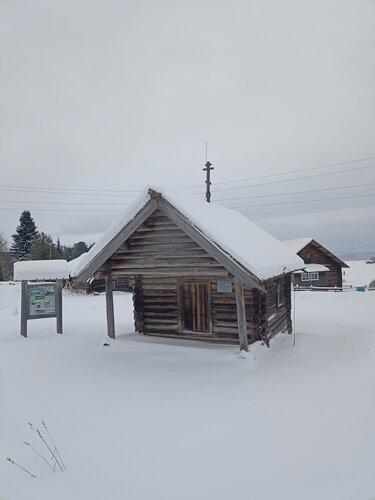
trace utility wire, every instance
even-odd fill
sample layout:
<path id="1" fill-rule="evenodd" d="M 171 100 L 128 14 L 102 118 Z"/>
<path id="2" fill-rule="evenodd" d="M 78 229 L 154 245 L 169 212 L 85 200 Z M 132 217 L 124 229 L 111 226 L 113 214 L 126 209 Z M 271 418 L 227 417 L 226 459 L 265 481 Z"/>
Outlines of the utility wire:
<path id="1" fill-rule="evenodd" d="M 84 196 L 107 197 L 114 198 L 112 197 L 121 198 L 133 198 L 137 195 L 123 194 L 106 194 L 98 193 L 74 192 L 60 191 L 56 192 L 52 191 L 50 192 L 38 189 L 30 188 L 16 188 L 0 187 L 0 191 L 9 191 L 13 192 L 15 191 L 25 193 L 31 192 L 55 195 L 68 195 Z"/>
<path id="2" fill-rule="evenodd" d="M 83 196 L 119 197 L 133 198 L 137 195 L 128 193 L 139 193 L 141 190 L 115 190 L 105 189 L 101 190 L 89 189 L 50 188 L 38 187 L 14 186 L 0 185 L 0 191 L 7 191 L 32 192 L 51 194 L 55 195 L 60 194 Z M 246 189 L 254 187 L 306 179 L 342 173 L 375 168 L 375 165 L 356 167 L 356 168 L 340 170 L 334 172 L 330 172 L 297 177 L 288 179 L 283 179 L 261 183 L 243 186 L 237 186 L 215 189 L 215 192 L 230 191 L 240 189 Z M 308 170 L 312 170 L 329 167 L 328 166 L 314 167 L 307 169 L 302 169 L 299 171 L 291 171 L 278 174 L 272 174 L 265 176 L 261 176 L 219 183 L 215 183 L 215 185 L 223 184 L 227 184 L 235 182 L 242 182 L 245 180 L 250 180 L 285 175 L 289 173 L 300 172 Z M 349 162 L 345 162 L 329 165 L 334 166 L 344 164 L 353 163 L 354 161 Z M 365 159 L 357 160 L 357 162 L 367 160 L 375 157 L 370 157 Z M 202 193 L 191 193 L 194 195 L 199 195 Z M 189 189 L 188 187 L 179 189 Z M 110 193 L 120 193 L 118 194 L 108 194 Z M 194 186 L 198 188 L 203 186 Z"/>
<path id="3" fill-rule="evenodd" d="M 375 248 L 375 242 L 370 242 L 370 243 L 363 245 L 355 247 L 344 249 L 339 251 L 342 252 L 346 252 L 359 249 L 365 248 L 371 246 L 374 248 Z"/>
<path id="4" fill-rule="evenodd" d="M 71 192 L 75 191 L 84 192 L 109 192 L 130 193 L 138 193 L 141 191 L 139 190 L 123 190 L 105 189 L 101 189 L 67 188 L 56 188 L 36 187 L 36 189 L 46 191 L 67 191 Z M 34 189 L 33 187 L 29 186 L 13 186 L 5 185 L 0 187 L 3 187 L 1 188 L 16 189 Z"/>
<path id="5" fill-rule="evenodd" d="M 266 197 L 289 196 L 287 195 L 304 194 L 318 192 L 336 190 L 356 188 L 361 187 L 365 187 L 375 185 L 375 181 L 371 183 L 369 183 L 354 185 L 337 187 L 317 189 L 313 190 L 298 191 L 285 193 L 274 194 L 258 195 L 252 195 L 243 197 L 227 198 L 218 198 L 214 201 L 233 201 L 245 199 L 262 198 Z"/>
<path id="6" fill-rule="evenodd" d="M 270 174 L 260 176 L 256 176 L 234 180 L 235 181 L 229 181 L 215 182 L 215 185 L 221 185 L 233 183 L 259 179 L 285 175 L 302 172 L 315 170 L 327 168 L 360 162 L 375 159 L 375 156 L 354 160 L 348 161 L 330 164 L 314 167 L 310 167 L 302 169 L 285 171 L 280 173 Z M 179 189 L 187 189 L 198 188 L 202 185 L 196 185 L 181 188 Z"/>
<path id="7" fill-rule="evenodd" d="M 343 173 L 374 168 L 375 168 L 375 165 L 367 166 L 349 169 L 341 170 L 334 172 L 330 172 L 317 174 L 313 174 L 308 176 L 304 176 L 288 179 L 282 179 L 280 180 L 261 183 L 246 186 L 242 186 L 223 188 L 216 189 L 215 192 L 228 191 L 240 189 L 247 189 L 259 186 L 289 182 L 306 179 L 318 177 Z M 197 192 L 193 194 L 198 194 Z"/>
<path id="8" fill-rule="evenodd" d="M 369 183 L 346 186 L 300 191 L 291 192 L 275 194 L 257 195 L 250 195 L 242 197 L 226 198 L 218 198 L 214 201 L 228 201 L 247 200 L 257 198 L 275 197 L 284 196 L 295 195 L 319 192 L 347 189 L 370 186 L 375 185 L 375 182 Z M 40 201 L 20 200 L 0 200 L 0 203 L 18 203 L 39 204 L 44 203 L 47 205 L 55 204 L 56 205 L 91 205 L 102 206 L 115 205 L 122 206 L 127 205 L 122 202 L 111 202 L 99 203 L 95 201 L 89 202 L 64 202 L 48 201 L 44 200 Z"/>
<path id="9" fill-rule="evenodd" d="M 79 212 L 94 213 L 92 212 L 99 213 L 120 213 L 123 211 L 119 210 L 109 210 L 81 209 L 52 209 L 34 208 L 33 211 L 48 212 L 75 212 L 73 213 Z M 0 210 L 12 210 L 21 211 L 25 208 L 6 207 L 0 207 Z"/>
<path id="10" fill-rule="evenodd" d="M 125 203 L 114 202 L 102 203 L 98 203 L 94 201 L 90 202 L 64 202 L 44 201 L 46 200 L 41 201 L 37 201 L 17 200 L 0 200 L 0 203 L 12 203 L 35 204 L 39 204 L 43 203 L 47 205 L 52 205 L 50 204 L 59 205 L 85 205 L 106 206 L 110 205 L 112 206 L 114 205 L 125 206 L 129 204 Z"/>
<path id="11" fill-rule="evenodd" d="M 248 205 L 232 207 L 228 207 L 226 208 L 236 209 L 249 208 L 258 207 L 273 206 L 277 205 L 298 204 L 302 204 L 314 202 L 331 201 L 349 199 L 358 198 L 371 197 L 375 197 L 375 193 L 371 194 L 363 195 L 356 195 L 344 197 L 326 198 L 310 200 L 296 201 L 280 202 L 263 204 L 253 205 Z"/>
<path id="12" fill-rule="evenodd" d="M 55 194 L 72 194 L 94 196 L 98 196 L 102 193 L 101 196 L 113 196 L 107 193 L 119 193 L 118 197 L 128 194 L 129 197 L 133 197 L 142 190 L 131 189 L 127 190 L 111 189 L 101 189 L 69 188 L 62 188 L 21 186 L 7 185 L 1 185 L 0 190 L 20 191 L 41 192 L 52 192 Z M 352 164 L 375 159 L 375 155 L 370 157 L 318 166 L 286 171 L 278 173 L 250 177 L 229 181 L 215 182 L 215 185 L 223 185 L 258 179 L 268 178 L 286 175 L 294 173 L 316 170 L 338 166 Z M 203 186 L 201 184 L 192 186 L 182 187 L 177 189 L 184 189 L 199 188 Z M 359 167 L 351 170 L 359 170 L 366 167 Z M 235 186 L 227 189 L 235 189 L 239 187 Z M 337 172 L 333 172 L 331 174 L 343 172 L 342 170 Z M 298 177 L 302 179 L 306 177 Z M 346 171 L 351 171 L 350 169 Z"/>

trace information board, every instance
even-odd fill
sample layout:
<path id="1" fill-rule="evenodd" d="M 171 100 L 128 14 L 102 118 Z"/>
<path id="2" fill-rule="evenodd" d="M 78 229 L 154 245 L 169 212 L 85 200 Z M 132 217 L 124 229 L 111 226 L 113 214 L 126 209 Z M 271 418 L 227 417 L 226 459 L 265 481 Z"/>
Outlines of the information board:
<path id="1" fill-rule="evenodd" d="M 218 280 L 217 283 L 217 292 L 222 293 L 231 293 L 233 290 L 232 285 L 232 281 L 230 280 Z"/>
<path id="2" fill-rule="evenodd" d="M 29 319 L 45 317 L 56 317 L 56 304 L 55 285 L 52 283 L 48 284 L 30 284 L 28 287 L 28 315 Z"/>

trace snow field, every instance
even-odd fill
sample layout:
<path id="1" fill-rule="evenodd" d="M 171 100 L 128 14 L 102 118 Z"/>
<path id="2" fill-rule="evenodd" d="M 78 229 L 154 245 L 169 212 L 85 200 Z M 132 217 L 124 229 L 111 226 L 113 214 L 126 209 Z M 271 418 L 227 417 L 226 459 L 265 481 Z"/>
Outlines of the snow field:
<path id="1" fill-rule="evenodd" d="M 115 292 L 117 339 L 108 341 L 105 334 L 105 297 L 64 294 L 64 335 L 55 334 L 55 319 L 28 321 L 29 338 L 19 336 L 19 285 L 0 284 L 0 429 L 0 500 L 99 500 L 220 499 L 272 500 L 373 500 L 375 496 L 374 458 L 375 442 L 374 420 L 375 333 L 374 328 L 375 292 L 296 292 L 296 347 L 292 335 L 280 335 L 272 340 L 270 350 L 258 344 L 251 346 L 250 354 L 240 355 L 237 347 L 143 337 L 133 333 L 131 295 Z M 62 454 L 67 470 L 53 473 L 39 460 L 33 464 L 34 456 L 22 441 L 31 442 L 40 452 L 44 452 L 43 445 L 27 426 L 28 420 L 39 427 L 41 419 L 45 420 Z M 5 461 L 7 456 L 36 473 L 34 480 Z"/>

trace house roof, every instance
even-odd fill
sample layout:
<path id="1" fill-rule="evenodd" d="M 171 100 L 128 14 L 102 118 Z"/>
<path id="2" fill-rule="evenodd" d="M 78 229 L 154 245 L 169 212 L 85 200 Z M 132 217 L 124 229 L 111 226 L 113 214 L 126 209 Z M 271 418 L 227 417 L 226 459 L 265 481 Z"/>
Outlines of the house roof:
<path id="1" fill-rule="evenodd" d="M 165 191 L 153 188 L 145 190 L 121 216 L 109 228 L 89 251 L 76 263 L 71 263 L 71 275 L 80 279 L 87 278 L 97 270 L 99 261 L 105 262 L 111 255 L 115 246 L 110 243 L 119 241 L 119 245 L 125 240 L 121 240 L 121 232 L 128 226 L 134 224 L 134 232 L 144 219 L 138 225 L 133 222 L 144 212 L 152 213 L 155 209 L 159 209 L 167 215 L 173 217 L 177 225 L 188 231 L 192 231 L 191 236 L 208 243 L 222 255 L 254 277 L 260 280 L 264 280 L 303 267 L 304 263 L 296 254 L 271 235 L 237 211 L 212 203 L 203 202 L 194 196 L 185 195 L 180 192 Z"/>
<path id="2" fill-rule="evenodd" d="M 348 268 L 349 266 L 343 261 L 338 257 L 318 242 L 312 237 L 307 237 L 305 238 L 301 238 L 286 240 L 282 242 L 285 247 L 293 251 L 297 254 L 309 244 L 312 243 L 318 247 L 322 250 L 337 263 L 342 267 Z"/>
<path id="3" fill-rule="evenodd" d="M 14 280 L 18 281 L 21 280 L 47 280 L 66 279 L 69 277 L 68 264 L 66 260 L 60 259 L 56 260 L 43 260 L 21 261 L 14 263 Z"/>
<path id="4" fill-rule="evenodd" d="M 313 241 L 313 238 L 306 237 L 304 238 L 299 238 L 287 240 L 283 241 L 282 244 L 292 251 L 297 254 L 300 251 Z"/>
<path id="5" fill-rule="evenodd" d="M 330 269 L 321 264 L 317 264 L 312 263 L 308 264 L 305 264 L 305 266 L 303 270 L 299 270 L 295 271 L 295 274 L 310 273 L 324 272 L 328 272 L 329 270 Z"/>

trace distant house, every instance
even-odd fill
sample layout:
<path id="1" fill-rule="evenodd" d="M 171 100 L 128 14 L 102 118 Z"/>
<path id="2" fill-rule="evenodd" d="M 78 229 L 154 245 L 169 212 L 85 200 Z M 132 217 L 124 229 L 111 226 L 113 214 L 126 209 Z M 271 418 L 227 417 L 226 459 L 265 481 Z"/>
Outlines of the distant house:
<path id="1" fill-rule="evenodd" d="M 294 252 L 303 259 L 305 266 L 303 270 L 298 270 L 293 273 L 293 284 L 302 287 L 342 287 L 342 268 L 348 268 L 349 266 L 335 255 L 312 238 L 299 238 L 285 241 L 282 243 L 290 250 Z"/>
<path id="2" fill-rule="evenodd" d="M 113 280 L 130 279 L 133 295 L 135 330 L 140 333 L 165 337 L 185 338 L 228 343 L 239 342 L 241 349 L 247 349 L 247 344 L 261 339 L 267 344 L 272 336 L 282 331 L 292 332 L 291 313 L 291 270 L 303 268 L 303 261 L 268 233 L 236 211 L 191 197 L 149 189 L 143 193 L 88 252 L 70 264 L 70 275 L 74 279 L 85 283 L 93 278 L 105 280 L 107 305 L 107 326 L 108 336 L 115 338 L 112 289 Z"/>

